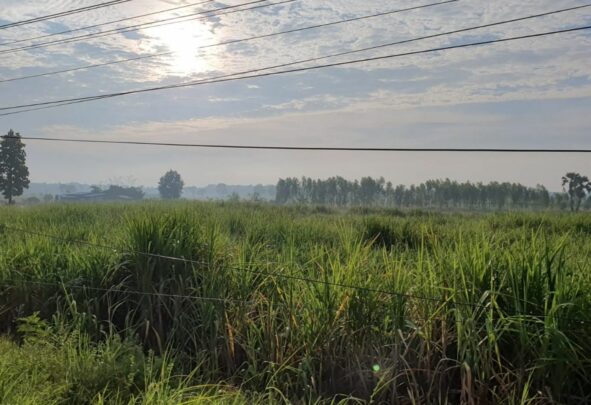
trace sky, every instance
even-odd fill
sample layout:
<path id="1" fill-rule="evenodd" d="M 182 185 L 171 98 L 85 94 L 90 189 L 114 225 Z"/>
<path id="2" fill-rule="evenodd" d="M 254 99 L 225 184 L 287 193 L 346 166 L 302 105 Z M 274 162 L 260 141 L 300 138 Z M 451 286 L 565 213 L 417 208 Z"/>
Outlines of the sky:
<path id="1" fill-rule="evenodd" d="M 289 74 L 151 92 L 0 117 L 0 132 L 6 133 L 11 128 L 25 136 L 164 142 L 294 146 L 373 147 L 591 148 L 591 30 L 490 45 L 415 55 Z M 586 4 L 582 1 L 544 0 L 464 0 L 338 25 L 226 45 L 210 46 L 224 42 L 444 1 L 440 0 L 303 0 L 220 16 L 193 18 L 184 22 L 36 49 L 3 52 L 16 47 L 242 4 L 253 0 L 217 1 L 65 35 L 0 46 L 0 107 L 177 84 L 281 64 Z M 187 185 L 275 183 L 279 177 L 382 176 L 396 184 L 409 184 L 446 177 L 460 181 L 508 181 L 560 190 L 560 177 L 569 170 L 591 175 L 589 155 L 402 153 L 270 151 L 169 148 L 164 147 L 51 143 L 31 140 L 26 142 L 32 182 L 76 182 L 105 184 L 109 179 L 124 178 L 134 185 L 154 186 L 162 174 L 171 168 L 180 172 Z M 591 25 L 591 8 L 308 63 L 299 66 L 343 61 Z M 197 0 L 131 0 L 123 4 L 33 24 L 0 30 L 0 44 L 191 4 Z M 98 0 L 1 0 L 0 25 L 102 2 Z M 1 80 L 164 52 L 170 55 L 8 83 Z"/>

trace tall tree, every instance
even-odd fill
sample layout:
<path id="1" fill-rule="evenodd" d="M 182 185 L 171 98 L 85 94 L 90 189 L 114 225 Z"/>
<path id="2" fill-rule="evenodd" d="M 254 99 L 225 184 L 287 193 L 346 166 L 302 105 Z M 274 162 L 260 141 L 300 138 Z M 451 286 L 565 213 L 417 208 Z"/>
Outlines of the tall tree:
<path id="1" fill-rule="evenodd" d="M 591 193 L 591 184 L 587 176 L 583 176 L 578 173 L 570 172 L 562 177 L 562 184 L 569 196 L 570 202 L 570 207 L 573 212 L 579 211 L 580 206 L 582 202 L 586 197 L 587 193 Z M 568 184 L 568 188 L 564 187 Z"/>
<path id="2" fill-rule="evenodd" d="M 522 208 L 545 209 L 552 207 L 566 209 L 569 202 L 568 193 L 549 193 L 545 187 L 540 185 L 534 188 L 515 183 L 500 182 L 491 182 L 487 184 L 466 182 L 462 183 L 448 179 L 442 180 L 429 180 L 424 183 L 407 187 L 403 185 L 395 186 L 381 178 L 364 177 L 359 181 L 350 181 L 341 177 L 333 177 L 323 180 L 304 177 L 300 179 L 294 178 L 279 179 L 276 188 L 276 203 L 283 204 L 291 202 L 335 205 L 340 207 L 360 204 L 369 205 L 426 208 L 495 209 L 501 210 Z M 585 206 L 582 201 L 573 208 L 591 206 L 591 198 Z"/>
<path id="3" fill-rule="evenodd" d="M 173 170 L 169 170 L 165 175 L 160 178 L 158 189 L 159 189 L 160 196 L 164 199 L 177 199 L 181 196 L 184 183 L 179 173 Z"/>
<path id="4" fill-rule="evenodd" d="M 20 138 L 20 134 L 10 130 L 0 143 L 0 190 L 3 194 L 4 198 L 8 200 L 9 205 L 13 204 L 13 198 L 22 195 L 23 191 L 29 187 L 29 171 L 26 165 L 26 156 L 25 147 Z"/>

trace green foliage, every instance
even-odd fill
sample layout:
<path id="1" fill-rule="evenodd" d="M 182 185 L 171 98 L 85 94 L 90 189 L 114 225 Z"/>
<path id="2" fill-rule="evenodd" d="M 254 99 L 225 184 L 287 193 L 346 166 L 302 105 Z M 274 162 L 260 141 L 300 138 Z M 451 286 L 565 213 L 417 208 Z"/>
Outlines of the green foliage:
<path id="1" fill-rule="evenodd" d="M 18 346 L 6 339 L 0 342 L 0 362 L 19 356 L 21 363 L 0 370 L 0 402 L 15 403 L 268 403 L 372 400 L 376 403 L 452 403 L 583 402 L 591 400 L 591 322 L 591 218 L 586 214 L 551 213 L 443 214 L 376 208 L 346 210 L 309 206 L 277 206 L 254 203 L 227 203 L 155 202 L 138 204 L 64 205 L 53 204 L 20 210 L 0 209 L 0 224 L 115 247 L 103 250 L 10 231 L 0 232 L 0 328 L 23 342 Z M 144 255 L 140 252 L 190 259 L 189 263 Z M 315 279 L 323 283 L 304 282 L 300 279 Z"/>
<path id="2" fill-rule="evenodd" d="M 564 208 L 565 194 L 550 194 L 544 186 L 539 185 L 534 188 L 514 183 L 504 183 L 492 182 L 488 184 L 467 182 L 461 183 L 449 179 L 441 180 L 430 180 L 418 185 L 407 186 L 403 185 L 394 186 L 383 178 L 375 179 L 366 176 L 359 181 L 349 181 L 341 177 L 332 177 L 322 181 L 304 177 L 302 179 L 292 178 L 280 179 L 276 186 L 276 202 L 280 204 L 292 203 L 323 204 L 342 207 L 353 206 L 406 207 L 473 210 L 531 209 Z"/>
<path id="3" fill-rule="evenodd" d="M 166 199 L 177 199 L 181 196 L 184 183 L 179 173 L 170 169 L 165 175 L 160 178 L 158 188 L 161 198 Z"/>
<path id="4" fill-rule="evenodd" d="M 418 249 L 431 243 L 431 234 L 427 231 L 426 227 L 422 229 L 418 227 L 413 223 L 409 221 L 395 221 L 381 217 L 369 217 L 365 222 L 363 237 L 368 243 L 372 243 L 378 246 L 386 248 L 403 248 Z"/>
<path id="5" fill-rule="evenodd" d="M 127 187 L 115 185 L 111 185 L 104 190 L 97 186 L 92 186 L 91 189 L 93 193 L 99 193 L 104 195 L 106 200 L 112 200 L 118 198 L 126 198 L 130 200 L 139 200 L 143 199 L 144 193 L 141 187 Z"/>
<path id="6" fill-rule="evenodd" d="M 0 142 L 0 190 L 3 194 L 4 198 L 8 200 L 9 205 L 13 203 L 13 198 L 22 195 L 23 191 L 29 186 L 29 172 L 26 163 L 26 153 L 24 149 L 25 146 L 20 139 L 20 134 L 15 133 L 11 129 L 6 136 Z"/>
<path id="7" fill-rule="evenodd" d="M 591 193 L 591 183 L 587 176 L 583 176 L 578 173 L 568 172 L 562 179 L 562 183 L 563 187 L 568 185 L 567 191 L 569 196 L 570 202 L 571 211 L 579 211 L 582 202 L 583 202 L 587 195 Z"/>
<path id="8" fill-rule="evenodd" d="M 129 341 L 123 341 L 116 336 L 109 337 L 98 343 L 93 343 L 89 336 L 77 330 L 67 330 L 42 320 L 36 314 L 20 320 L 19 333 L 23 340 L 23 344 L 19 346 L 5 339 L 0 340 L 0 403 L 24 403 L 87 404 L 94 403 L 98 397 L 118 399 L 131 398 L 141 393 L 146 388 L 146 382 L 157 381 L 162 367 L 155 358 L 145 355 L 139 346 Z"/>
<path id="9" fill-rule="evenodd" d="M 129 340 L 123 340 L 117 336 L 108 336 L 98 343 L 93 342 L 88 335 L 78 329 L 66 328 L 59 323 L 43 321 L 36 314 L 19 320 L 19 335 L 24 342 L 20 345 L 6 338 L 0 338 L 0 404 L 130 404 L 162 405 L 179 404 L 266 404 L 274 401 L 275 395 L 245 395 L 232 388 L 221 384 L 191 385 L 189 378 L 175 375 L 173 363 L 166 357 L 159 358 L 151 354 L 145 354 L 140 346 Z"/>

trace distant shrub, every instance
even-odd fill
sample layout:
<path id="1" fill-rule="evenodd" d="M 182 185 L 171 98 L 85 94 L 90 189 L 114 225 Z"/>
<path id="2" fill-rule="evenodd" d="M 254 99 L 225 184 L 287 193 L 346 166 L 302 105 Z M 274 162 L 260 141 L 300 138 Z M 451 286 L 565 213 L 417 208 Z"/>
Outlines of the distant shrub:
<path id="1" fill-rule="evenodd" d="M 327 206 L 323 205 L 318 205 L 314 207 L 313 212 L 317 214 L 335 214 L 336 212 L 336 210 Z"/>
<path id="2" fill-rule="evenodd" d="M 0 339 L 0 399 L 0 403 L 12 404 L 31 403 L 57 403 L 86 404 L 95 403 L 100 395 L 104 399 L 125 402 L 144 390 L 146 384 L 151 382 L 161 368 L 154 359 L 144 354 L 140 346 L 132 342 L 115 337 L 109 337 L 101 343 L 93 343 L 89 337 L 79 330 L 69 329 L 43 321 L 36 315 L 19 320 L 19 334 L 23 341 L 21 347 L 5 339 Z"/>
<path id="3" fill-rule="evenodd" d="M 39 198 L 32 196 L 34 197 L 29 197 L 24 199 L 23 202 L 28 205 L 35 205 L 41 203 L 41 201 Z"/>
<path id="4" fill-rule="evenodd" d="M 392 247 L 399 247 L 413 249 L 418 249 L 424 244 L 428 244 L 428 237 L 419 227 L 419 226 L 408 221 L 400 222 L 391 222 L 384 218 L 377 217 L 373 217 L 366 220 L 363 227 L 363 239 L 367 242 L 372 243 L 377 246 L 389 248 Z"/>

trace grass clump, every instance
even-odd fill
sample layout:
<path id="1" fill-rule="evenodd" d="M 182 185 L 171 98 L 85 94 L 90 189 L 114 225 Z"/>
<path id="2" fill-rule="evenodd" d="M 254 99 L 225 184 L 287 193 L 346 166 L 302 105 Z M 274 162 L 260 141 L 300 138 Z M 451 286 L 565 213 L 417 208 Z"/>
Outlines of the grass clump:
<path id="1" fill-rule="evenodd" d="M 139 346 L 116 337 L 110 337 L 100 342 L 94 343 L 89 336 L 75 329 L 59 327 L 42 320 L 36 315 L 19 320 L 19 337 L 23 340 L 20 345 L 4 338 L 0 342 L 0 402 L 18 404 L 26 403 L 85 404 L 94 403 L 98 398 L 123 400 L 128 399 L 142 392 L 144 383 L 158 378 L 157 371 L 160 366 L 154 358 L 144 354 Z"/>
<path id="2" fill-rule="evenodd" d="M 282 207 L 250 203 L 187 203 L 183 202 L 39 207 L 21 210 L 0 209 L 0 223 L 109 246 L 109 250 L 5 230 L 0 237 L 0 327 L 7 335 L 0 346 L 5 359 L 19 355 L 24 363 L 0 377 L 7 402 L 29 398 L 21 390 L 28 384 L 37 388 L 31 402 L 166 403 L 216 402 L 237 403 L 334 403 L 341 402 L 418 403 L 583 403 L 591 400 L 591 345 L 587 337 L 591 334 L 591 242 L 587 215 L 510 213 L 478 215 L 457 213 L 389 212 L 374 209 L 347 211 L 314 207 Z M 74 369 L 85 377 L 70 377 Z M 57 379 L 48 378 L 55 366 Z M 184 258 L 189 261 L 170 260 L 169 256 Z M 33 357 L 46 359 L 33 364 Z"/>

